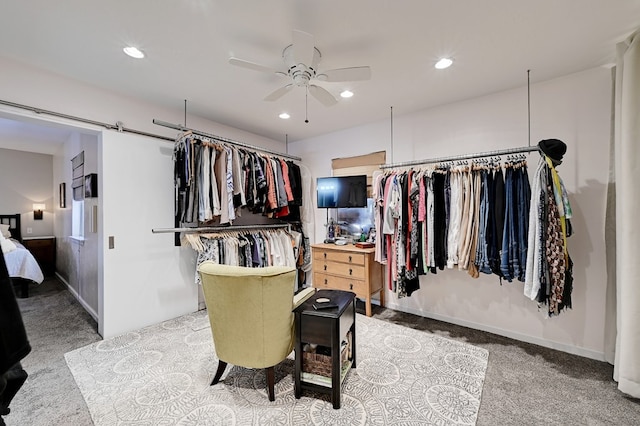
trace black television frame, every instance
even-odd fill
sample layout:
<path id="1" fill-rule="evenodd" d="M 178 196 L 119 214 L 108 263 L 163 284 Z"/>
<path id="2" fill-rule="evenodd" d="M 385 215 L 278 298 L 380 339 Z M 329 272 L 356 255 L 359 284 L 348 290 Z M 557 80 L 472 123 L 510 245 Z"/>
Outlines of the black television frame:
<path id="1" fill-rule="evenodd" d="M 316 185 L 316 190 L 317 196 L 316 200 L 318 208 L 360 208 L 367 207 L 367 175 L 355 175 L 351 176 L 344 176 L 322 177 L 317 178 Z"/>

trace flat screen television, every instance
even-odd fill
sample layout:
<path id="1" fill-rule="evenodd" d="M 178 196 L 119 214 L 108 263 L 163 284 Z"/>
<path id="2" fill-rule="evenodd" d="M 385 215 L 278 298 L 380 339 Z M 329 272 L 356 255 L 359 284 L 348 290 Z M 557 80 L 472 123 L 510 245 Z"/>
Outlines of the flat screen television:
<path id="1" fill-rule="evenodd" d="M 317 208 L 332 208 L 367 207 L 367 179 L 366 175 L 357 175 L 355 176 L 325 177 L 317 178 Z"/>

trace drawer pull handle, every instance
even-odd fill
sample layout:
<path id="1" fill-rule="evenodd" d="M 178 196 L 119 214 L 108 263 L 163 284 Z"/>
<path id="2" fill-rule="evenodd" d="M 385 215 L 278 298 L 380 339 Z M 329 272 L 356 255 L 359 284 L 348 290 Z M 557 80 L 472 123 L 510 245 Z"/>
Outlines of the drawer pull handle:
<path id="1" fill-rule="evenodd" d="M 352 256 L 349 256 L 349 262 L 352 262 Z"/>
<path id="2" fill-rule="evenodd" d="M 324 254 L 323 253 L 325 260 L 327 256 L 327 255 L 326 251 Z"/>
<path id="3" fill-rule="evenodd" d="M 349 269 L 349 275 L 352 275 L 352 269 Z"/>
<path id="4" fill-rule="evenodd" d="M 353 285 L 351 282 L 350 284 L 349 287 L 350 285 L 350 290 L 353 290 Z"/>
<path id="5" fill-rule="evenodd" d="M 324 284 L 327 285 L 328 283 L 326 277 L 324 280 Z"/>
<path id="6" fill-rule="evenodd" d="M 327 265 L 324 265 L 324 269 L 326 272 L 327 268 Z"/>

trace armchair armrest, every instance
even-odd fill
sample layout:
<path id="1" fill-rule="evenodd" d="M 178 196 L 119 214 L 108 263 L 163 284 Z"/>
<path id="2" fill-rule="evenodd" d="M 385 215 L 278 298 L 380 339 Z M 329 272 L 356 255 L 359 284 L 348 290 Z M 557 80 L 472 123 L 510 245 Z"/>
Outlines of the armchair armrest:
<path id="1" fill-rule="evenodd" d="M 314 287 L 307 287 L 302 290 L 298 293 L 294 295 L 293 302 L 293 309 L 297 308 L 300 305 L 308 299 L 314 294 L 315 294 L 316 290 Z"/>

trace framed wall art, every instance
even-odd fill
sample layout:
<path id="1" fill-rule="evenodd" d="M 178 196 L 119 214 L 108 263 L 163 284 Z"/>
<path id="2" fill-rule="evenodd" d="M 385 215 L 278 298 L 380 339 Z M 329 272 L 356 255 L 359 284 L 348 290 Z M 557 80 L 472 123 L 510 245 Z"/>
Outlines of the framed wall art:
<path id="1" fill-rule="evenodd" d="M 97 192 L 97 174 L 93 173 L 85 175 L 85 195 L 84 193 L 85 198 L 93 198 L 98 196 Z"/>

